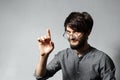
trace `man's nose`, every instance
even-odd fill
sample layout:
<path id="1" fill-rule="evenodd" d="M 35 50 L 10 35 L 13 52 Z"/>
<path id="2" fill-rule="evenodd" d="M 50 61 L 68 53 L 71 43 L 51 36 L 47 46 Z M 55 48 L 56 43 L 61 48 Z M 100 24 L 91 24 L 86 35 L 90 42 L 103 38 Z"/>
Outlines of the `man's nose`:
<path id="1" fill-rule="evenodd" d="M 70 37 L 69 38 L 72 40 L 76 39 L 76 37 L 72 34 L 68 36 Z"/>

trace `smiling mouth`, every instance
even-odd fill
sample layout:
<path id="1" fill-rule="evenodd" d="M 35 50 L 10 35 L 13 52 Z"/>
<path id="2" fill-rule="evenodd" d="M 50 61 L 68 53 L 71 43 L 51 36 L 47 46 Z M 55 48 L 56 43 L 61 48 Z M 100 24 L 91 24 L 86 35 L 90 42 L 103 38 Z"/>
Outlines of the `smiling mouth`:
<path id="1" fill-rule="evenodd" d="M 73 45 L 78 43 L 78 40 L 70 40 L 70 43 L 73 44 Z"/>
<path id="2" fill-rule="evenodd" d="M 70 39 L 70 41 L 75 42 L 79 40 L 75 38 L 71 38 L 73 39 Z"/>
<path id="3" fill-rule="evenodd" d="M 70 40 L 70 42 L 77 42 L 79 40 Z"/>

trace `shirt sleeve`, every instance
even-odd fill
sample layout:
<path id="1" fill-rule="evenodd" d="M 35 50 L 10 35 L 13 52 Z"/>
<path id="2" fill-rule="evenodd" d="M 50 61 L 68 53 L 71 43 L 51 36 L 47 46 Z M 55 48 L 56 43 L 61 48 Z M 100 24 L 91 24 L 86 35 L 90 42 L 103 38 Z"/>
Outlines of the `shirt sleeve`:
<path id="1" fill-rule="evenodd" d="M 59 55 L 55 55 L 55 56 L 50 62 L 47 66 L 46 69 L 46 75 L 43 77 L 35 76 L 36 78 L 36 80 L 44 80 L 48 79 L 48 78 L 53 76 L 55 73 L 61 69 L 61 66 L 59 60 Z"/>
<path id="2" fill-rule="evenodd" d="M 100 67 L 101 79 L 104 80 L 116 80 L 115 75 L 115 69 L 116 71 L 115 66 L 111 58 L 107 55 L 103 55 L 100 63 Z"/>

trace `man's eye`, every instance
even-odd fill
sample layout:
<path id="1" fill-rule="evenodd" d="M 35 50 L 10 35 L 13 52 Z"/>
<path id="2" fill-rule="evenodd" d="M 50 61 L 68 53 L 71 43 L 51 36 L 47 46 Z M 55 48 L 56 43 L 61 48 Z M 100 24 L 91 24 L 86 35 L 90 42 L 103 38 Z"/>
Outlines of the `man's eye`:
<path id="1" fill-rule="evenodd" d="M 66 31 L 66 33 L 70 33 L 70 31 Z"/>

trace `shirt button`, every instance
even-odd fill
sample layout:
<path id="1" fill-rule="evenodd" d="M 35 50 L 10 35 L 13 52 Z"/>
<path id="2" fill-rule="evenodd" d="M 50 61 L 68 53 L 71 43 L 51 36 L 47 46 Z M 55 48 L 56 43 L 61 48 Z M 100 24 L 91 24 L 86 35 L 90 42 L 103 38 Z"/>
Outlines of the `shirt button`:
<path id="1" fill-rule="evenodd" d="M 81 72 L 78 71 L 77 73 L 79 74 Z"/>

